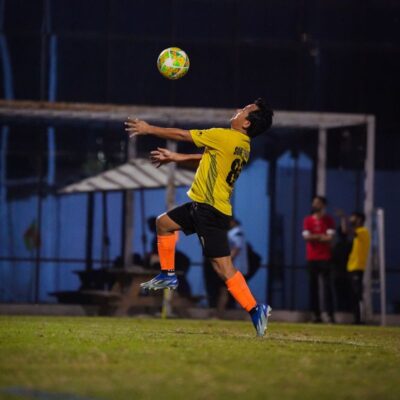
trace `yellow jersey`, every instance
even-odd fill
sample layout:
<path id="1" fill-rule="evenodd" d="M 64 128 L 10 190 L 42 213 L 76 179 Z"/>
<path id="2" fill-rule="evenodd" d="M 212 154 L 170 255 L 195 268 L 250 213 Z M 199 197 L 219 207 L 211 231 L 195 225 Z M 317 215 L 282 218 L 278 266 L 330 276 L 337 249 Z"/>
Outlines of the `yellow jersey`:
<path id="1" fill-rule="evenodd" d="M 248 162 L 250 153 L 250 138 L 245 134 L 237 130 L 222 128 L 213 128 L 202 130 L 190 130 L 193 141 L 197 147 L 205 147 L 204 153 L 197 169 L 193 183 L 191 187 L 187 193 L 190 199 L 197 202 L 209 204 L 224 214 L 228 215 L 232 215 L 232 208 L 230 200 L 233 191 L 234 185 L 244 165 Z"/>
<path id="2" fill-rule="evenodd" d="M 347 268 L 348 272 L 357 271 L 364 271 L 367 265 L 369 251 L 370 245 L 370 235 L 368 229 L 363 226 L 356 228 L 355 232 L 355 236 L 353 240 L 352 249 L 348 259 Z"/>

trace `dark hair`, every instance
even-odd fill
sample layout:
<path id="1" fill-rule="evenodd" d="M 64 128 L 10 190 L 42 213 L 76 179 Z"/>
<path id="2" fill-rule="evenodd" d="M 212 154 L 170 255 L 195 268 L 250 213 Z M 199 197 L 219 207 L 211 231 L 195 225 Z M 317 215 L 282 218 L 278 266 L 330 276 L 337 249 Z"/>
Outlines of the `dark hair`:
<path id="1" fill-rule="evenodd" d="M 362 225 L 364 225 L 366 218 L 365 214 L 362 212 L 356 211 L 352 213 L 352 215 L 359 219 Z"/>
<path id="2" fill-rule="evenodd" d="M 328 201 L 326 197 L 318 195 L 315 195 L 313 198 L 313 200 L 316 199 L 320 200 L 325 206 L 328 204 Z"/>
<path id="3" fill-rule="evenodd" d="M 249 137 L 253 138 L 267 131 L 271 127 L 272 123 L 272 118 L 274 114 L 273 111 L 266 103 L 263 98 L 259 98 L 253 102 L 259 108 L 253 111 L 248 114 L 247 119 L 250 123 L 250 126 L 246 130 Z"/>

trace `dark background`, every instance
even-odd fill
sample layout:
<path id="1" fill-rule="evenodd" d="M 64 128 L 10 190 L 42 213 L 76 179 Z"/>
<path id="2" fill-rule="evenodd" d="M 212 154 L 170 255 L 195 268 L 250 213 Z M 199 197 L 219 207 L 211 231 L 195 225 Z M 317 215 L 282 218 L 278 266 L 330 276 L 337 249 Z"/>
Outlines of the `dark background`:
<path id="1" fill-rule="evenodd" d="M 3 0 L 1 33 L 5 35 L 10 53 L 15 99 L 48 99 L 49 65 L 48 55 L 49 37 L 57 37 L 57 78 L 56 101 L 69 101 L 132 104 L 221 107 L 236 107 L 261 96 L 266 97 L 275 109 L 332 111 L 375 114 L 377 118 L 377 169 L 400 169 L 398 150 L 400 144 L 400 0 L 322 0 L 276 0 L 272 1 L 250 0 L 154 0 L 150 1 L 110 0 Z M 161 50 L 172 45 L 179 46 L 189 54 L 191 65 L 190 73 L 181 81 L 171 82 L 161 77 L 156 68 L 156 59 Z M 338 134 L 331 149 L 330 163 L 337 164 L 337 148 L 346 138 Z M 3 81 L 0 79 L 0 93 L 3 93 Z"/>

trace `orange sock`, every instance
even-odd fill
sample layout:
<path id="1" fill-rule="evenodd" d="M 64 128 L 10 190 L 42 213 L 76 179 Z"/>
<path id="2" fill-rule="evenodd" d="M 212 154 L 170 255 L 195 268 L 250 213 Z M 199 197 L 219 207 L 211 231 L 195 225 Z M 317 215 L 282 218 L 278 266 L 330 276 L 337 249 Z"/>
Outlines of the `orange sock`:
<path id="1" fill-rule="evenodd" d="M 237 271 L 234 276 L 226 281 L 226 285 L 228 290 L 238 303 L 248 312 L 252 310 L 257 304 L 257 303 L 250 290 L 241 272 Z"/>
<path id="2" fill-rule="evenodd" d="M 168 270 L 170 271 L 175 270 L 175 247 L 177 239 L 177 235 L 175 233 L 170 235 L 164 236 L 157 235 L 157 240 L 159 259 L 160 257 L 161 270 L 165 271 Z"/>

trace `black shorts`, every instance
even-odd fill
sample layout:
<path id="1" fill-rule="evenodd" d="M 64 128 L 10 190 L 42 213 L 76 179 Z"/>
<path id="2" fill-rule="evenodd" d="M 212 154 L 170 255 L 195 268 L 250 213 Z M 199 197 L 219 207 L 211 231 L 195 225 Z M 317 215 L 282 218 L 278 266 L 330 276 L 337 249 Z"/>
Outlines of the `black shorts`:
<path id="1" fill-rule="evenodd" d="M 230 228 L 231 217 L 222 213 L 213 207 L 204 203 L 190 202 L 174 208 L 166 214 L 183 229 L 182 230 L 186 235 L 190 235 L 194 233 L 198 235 L 203 248 L 204 255 L 209 258 L 215 258 L 229 256 L 230 251 L 227 233 Z"/>

